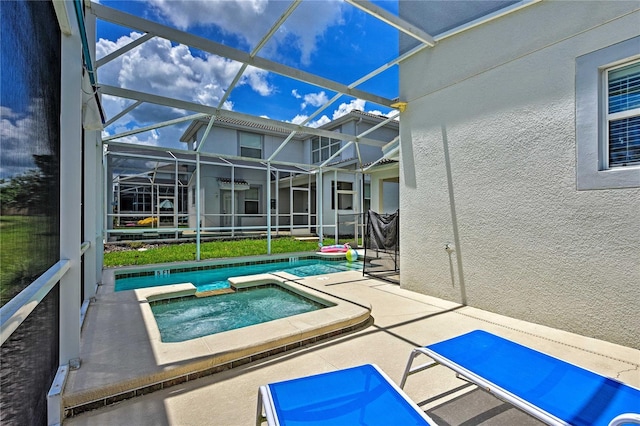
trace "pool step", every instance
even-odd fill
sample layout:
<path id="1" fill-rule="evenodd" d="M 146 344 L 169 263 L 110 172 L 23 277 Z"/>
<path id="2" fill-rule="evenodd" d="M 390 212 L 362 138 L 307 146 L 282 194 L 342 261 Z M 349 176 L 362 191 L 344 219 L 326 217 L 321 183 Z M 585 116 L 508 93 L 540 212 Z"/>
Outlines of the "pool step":
<path id="1" fill-rule="evenodd" d="M 235 290 L 232 288 L 224 288 L 222 289 L 218 289 L 200 292 L 195 292 L 195 296 L 199 298 L 212 296 L 224 294 L 235 293 Z"/>

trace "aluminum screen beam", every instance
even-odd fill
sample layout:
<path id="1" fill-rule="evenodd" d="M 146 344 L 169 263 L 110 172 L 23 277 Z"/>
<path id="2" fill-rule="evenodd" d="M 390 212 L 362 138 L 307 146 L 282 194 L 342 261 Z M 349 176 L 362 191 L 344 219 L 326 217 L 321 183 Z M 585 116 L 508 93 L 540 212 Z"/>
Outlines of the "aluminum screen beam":
<path id="1" fill-rule="evenodd" d="M 393 100 L 364 91 L 352 88 L 348 86 L 316 75 L 256 56 L 255 58 L 243 51 L 200 37 L 147 20 L 92 2 L 90 6 L 91 12 L 95 14 L 98 19 L 120 25 L 146 33 L 152 33 L 159 37 L 187 45 L 206 52 L 252 66 L 326 89 L 338 92 L 383 106 L 390 107 Z"/>
<path id="2" fill-rule="evenodd" d="M 138 101 L 130 105 L 105 123 L 104 127 L 106 128 L 107 127 L 131 111 L 136 108 L 143 103 L 142 101 Z"/>
<path id="3" fill-rule="evenodd" d="M 161 105 L 169 106 L 190 111 L 198 112 L 209 115 L 218 115 L 247 121 L 268 126 L 273 126 L 294 132 L 327 137 L 337 139 L 344 140 L 347 135 L 337 132 L 321 129 L 303 126 L 297 124 L 268 119 L 232 111 L 223 110 L 219 111 L 214 107 L 204 105 L 192 102 L 179 100 L 152 94 L 145 93 L 113 86 L 101 85 L 99 91 L 103 94 L 136 100 Z M 387 141 L 383 141 L 372 139 L 353 136 L 347 139 L 363 144 L 380 147 L 386 145 Z"/>
<path id="4" fill-rule="evenodd" d="M 154 37 L 154 35 L 150 33 L 147 33 L 142 36 L 117 50 L 108 54 L 100 59 L 96 63 L 96 67 L 98 68 L 113 60 L 119 56 L 125 53 L 142 44 L 150 39 Z"/>
<path id="5" fill-rule="evenodd" d="M 185 121 L 191 121 L 206 117 L 208 114 L 198 113 L 200 114 L 195 114 L 166 121 L 149 126 L 139 128 L 128 131 L 107 137 L 102 138 L 103 142 L 104 142 L 116 139 L 157 129 L 158 128 L 165 127 L 184 122 Z"/>
<path id="6" fill-rule="evenodd" d="M 250 54 L 253 59 L 268 41 L 277 31 L 286 20 L 295 10 L 300 4 L 302 0 L 296 0 L 290 4 L 290 5 L 266 34 L 255 47 Z M 221 108 L 230 95 L 248 66 L 248 64 L 244 63 L 225 92 L 219 103 L 218 108 Z"/>

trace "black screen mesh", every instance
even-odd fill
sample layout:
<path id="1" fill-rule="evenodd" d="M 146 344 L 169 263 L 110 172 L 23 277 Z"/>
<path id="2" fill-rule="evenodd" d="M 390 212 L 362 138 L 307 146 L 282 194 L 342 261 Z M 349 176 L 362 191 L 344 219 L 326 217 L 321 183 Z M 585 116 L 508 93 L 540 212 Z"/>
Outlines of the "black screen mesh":
<path id="1" fill-rule="evenodd" d="M 0 306 L 5 304 L 59 260 L 59 225 L 60 71 L 60 47 L 61 35 L 51 1 L 0 1 L 0 143 Z M 59 306 L 58 285 L 43 300 L 26 320 L 0 348 L 0 425 L 18 425 L 47 424 L 46 396 L 58 366 Z"/>
<path id="2" fill-rule="evenodd" d="M 59 292 L 57 284 L 54 288 L 0 348 L 0 425 L 47 425 L 47 394 L 50 388 L 58 366 L 59 340 L 58 328 L 59 318 Z"/>
<path id="3" fill-rule="evenodd" d="M 363 270 L 363 274 L 371 276 L 398 284 L 400 283 L 399 234 L 399 210 L 392 214 L 381 214 L 368 210 L 367 217 L 366 231 L 364 237 L 365 256 Z"/>

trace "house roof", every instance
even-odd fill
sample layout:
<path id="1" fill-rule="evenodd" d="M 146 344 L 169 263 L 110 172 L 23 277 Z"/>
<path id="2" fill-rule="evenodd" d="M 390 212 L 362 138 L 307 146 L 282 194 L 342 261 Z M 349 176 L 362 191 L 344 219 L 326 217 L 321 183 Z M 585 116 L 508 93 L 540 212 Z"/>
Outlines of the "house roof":
<path id="1" fill-rule="evenodd" d="M 360 120 L 361 119 L 373 124 L 377 124 L 383 121 L 388 119 L 389 117 L 381 115 L 369 113 L 359 110 L 353 110 L 348 113 L 337 118 L 319 127 L 321 128 L 330 130 L 335 128 L 347 122 L 352 121 Z M 395 129 L 399 128 L 399 120 L 390 120 L 386 125 L 394 128 Z"/>
<path id="2" fill-rule="evenodd" d="M 278 126 L 278 122 L 274 120 L 272 124 L 260 123 L 228 116 L 217 116 L 215 119 L 214 126 L 235 129 L 241 129 L 258 130 L 263 133 L 287 137 L 291 132 L 291 130 L 281 126 Z M 185 131 L 180 138 L 180 142 L 191 142 L 199 129 L 204 126 L 208 125 L 210 119 L 202 118 L 193 121 Z M 293 139 L 302 140 L 307 138 L 308 134 L 296 134 Z"/>
<path id="3" fill-rule="evenodd" d="M 278 120 L 268 124 L 261 122 L 260 123 L 228 116 L 217 116 L 213 126 L 236 129 L 243 129 L 258 130 L 264 133 L 280 136 L 288 136 L 291 132 L 291 130 L 278 125 Z M 371 123 L 377 124 L 389 118 L 385 116 L 365 112 L 358 110 L 353 110 L 348 113 L 319 127 L 321 129 L 331 130 L 347 122 L 363 119 Z M 192 141 L 198 130 L 202 127 L 208 125 L 209 120 L 205 118 L 201 118 L 193 121 L 180 138 L 180 141 L 188 143 Z M 310 133 L 296 133 L 292 138 L 302 141 L 312 136 Z M 385 124 L 395 129 L 399 129 L 399 121 L 393 120 Z"/>

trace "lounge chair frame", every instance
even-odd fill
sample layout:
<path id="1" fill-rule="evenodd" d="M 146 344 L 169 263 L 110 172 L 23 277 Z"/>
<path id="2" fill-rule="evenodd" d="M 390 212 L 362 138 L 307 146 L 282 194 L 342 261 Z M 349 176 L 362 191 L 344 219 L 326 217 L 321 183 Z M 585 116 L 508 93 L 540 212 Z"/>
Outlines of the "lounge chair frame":
<path id="1" fill-rule="evenodd" d="M 461 366 L 427 347 L 418 347 L 413 350 L 406 365 L 399 387 L 404 388 L 408 377 L 412 375 L 439 365 L 445 366 L 455 372 L 457 377 L 473 384 L 479 388 L 510 404 L 537 419 L 549 425 L 572 425 L 527 401 L 471 371 Z M 617 426 L 630 423 L 640 424 L 640 414 L 636 413 L 625 413 L 616 417 L 610 421 L 609 426 Z M 433 361 L 413 367 L 414 360 L 420 355 L 425 355 Z M 584 368 L 576 366 L 563 360 L 558 360 L 584 370 Z M 528 348 L 533 351 L 536 350 Z"/>
<path id="2" fill-rule="evenodd" d="M 279 414 L 275 405 L 273 395 L 272 396 L 270 385 L 264 385 L 259 387 L 256 420 L 256 426 L 260 426 L 265 420 L 269 426 L 280 426 Z M 405 401 L 410 409 L 414 410 L 417 415 L 423 419 L 425 425 L 437 426 L 435 422 L 410 399 L 376 364 L 369 364 L 353 368 L 357 368 L 370 366 L 374 368 L 379 378 L 389 386 L 391 392 L 395 393 Z M 343 370 L 339 370 L 321 374 L 338 374 Z M 310 376 L 307 378 L 312 378 L 316 376 Z"/>

